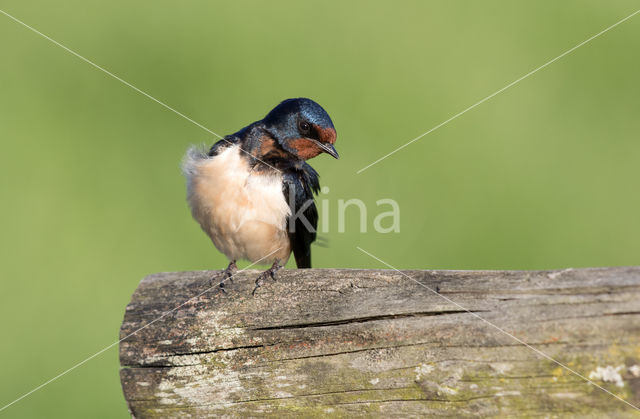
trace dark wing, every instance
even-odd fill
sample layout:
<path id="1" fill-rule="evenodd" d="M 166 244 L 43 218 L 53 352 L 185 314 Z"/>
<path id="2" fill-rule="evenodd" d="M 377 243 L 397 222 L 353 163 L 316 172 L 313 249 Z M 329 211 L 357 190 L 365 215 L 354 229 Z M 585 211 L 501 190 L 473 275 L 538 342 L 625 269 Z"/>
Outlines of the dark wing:
<path id="1" fill-rule="evenodd" d="M 313 198 L 313 194 L 319 191 L 318 175 L 310 165 L 304 163 L 301 169 L 289 169 L 283 173 L 283 192 L 292 212 L 287 222 L 288 234 L 296 262 L 298 268 L 311 268 L 311 243 L 315 241 L 318 221 L 318 213 Z"/>
<path id="2" fill-rule="evenodd" d="M 214 144 L 210 149 L 208 153 L 210 157 L 218 155 L 222 150 L 232 145 L 239 144 L 241 141 L 241 137 L 236 134 L 226 136 Z M 241 130 L 239 133 L 243 132 Z"/>

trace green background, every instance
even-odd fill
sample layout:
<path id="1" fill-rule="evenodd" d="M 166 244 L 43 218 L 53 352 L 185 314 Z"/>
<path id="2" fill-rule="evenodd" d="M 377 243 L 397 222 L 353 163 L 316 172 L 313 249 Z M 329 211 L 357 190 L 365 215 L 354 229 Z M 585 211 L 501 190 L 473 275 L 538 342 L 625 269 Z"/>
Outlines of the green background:
<path id="1" fill-rule="evenodd" d="M 635 1 L 338 2 L 296 2 L 42 1 L 2 0 L 1 8 L 220 134 L 228 134 L 261 117 L 283 98 L 309 96 L 327 108 L 338 130 L 339 162 L 322 155 L 312 162 L 327 187 L 330 213 L 329 248 L 314 248 L 314 267 L 380 268 L 380 264 L 355 249 L 358 245 L 397 267 L 435 269 L 539 269 L 640 264 L 640 117 L 640 14 L 363 173 L 356 171 L 636 10 Z M 152 272 L 222 268 L 226 263 L 189 215 L 179 163 L 188 144 L 215 142 L 211 135 L 0 14 L 1 63 L 0 68 L 0 268 L 1 284 L 0 407 L 117 340 L 125 307 L 140 278 Z M 2 412 L 6 417 L 128 417 L 119 382 L 116 346 Z M 401 207 L 401 233 L 383 234 L 372 231 L 377 199 L 394 198 Z M 368 233 L 359 233 L 357 211 L 350 209 L 346 234 L 337 233 L 337 200 L 361 198 L 369 207 Z"/>

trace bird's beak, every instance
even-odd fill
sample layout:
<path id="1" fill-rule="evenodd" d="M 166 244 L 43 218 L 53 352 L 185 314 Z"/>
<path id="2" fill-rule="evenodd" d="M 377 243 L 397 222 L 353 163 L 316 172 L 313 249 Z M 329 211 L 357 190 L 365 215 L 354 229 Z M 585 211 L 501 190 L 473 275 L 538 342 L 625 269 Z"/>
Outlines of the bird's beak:
<path id="1" fill-rule="evenodd" d="M 314 141 L 322 150 L 336 159 L 339 159 L 339 155 L 335 148 L 332 144 L 328 143 L 324 143 L 319 141 L 314 140 Z"/>

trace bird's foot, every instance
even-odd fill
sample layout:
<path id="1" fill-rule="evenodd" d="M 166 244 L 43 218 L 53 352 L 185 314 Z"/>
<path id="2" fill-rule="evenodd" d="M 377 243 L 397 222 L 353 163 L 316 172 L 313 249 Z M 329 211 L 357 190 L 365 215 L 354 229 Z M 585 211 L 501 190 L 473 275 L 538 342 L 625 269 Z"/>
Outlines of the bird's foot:
<path id="1" fill-rule="evenodd" d="M 253 296 L 259 287 L 260 288 L 265 279 L 270 278 L 276 281 L 276 274 L 283 266 L 279 264 L 279 260 L 276 260 L 271 267 L 267 270 L 261 273 L 257 278 L 255 282 L 255 287 L 252 293 Z"/>
<path id="2" fill-rule="evenodd" d="M 218 285 L 221 292 L 226 293 L 225 284 L 226 280 L 233 282 L 233 277 L 238 269 L 236 263 L 236 261 L 232 261 L 224 271 L 222 271 L 220 281 Z M 214 286 L 213 283 L 217 278 L 219 276 L 216 276 L 211 279 L 211 286 Z"/>

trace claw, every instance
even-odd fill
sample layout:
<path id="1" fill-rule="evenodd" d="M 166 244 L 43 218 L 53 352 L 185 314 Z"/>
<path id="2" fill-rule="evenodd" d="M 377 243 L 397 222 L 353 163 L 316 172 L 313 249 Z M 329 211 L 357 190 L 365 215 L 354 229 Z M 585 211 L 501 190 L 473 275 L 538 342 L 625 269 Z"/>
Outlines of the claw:
<path id="1" fill-rule="evenodd" d="M 219 289 L 222 293 L 227 294 L 227 292 L 224 286 L 224 284 L 225 283 L 221 282 L 219 284 Z"/>
<path id="2" fill-rule="evenodd" d="M 227 268 L 223 271 L 222 271 L 220 280 L 219 285 L 219 290 L 226 294 L 227 292 L 225 288 L 225 282 L 228 280 L 233 283 L 233 276 L 237 270 L 237 266 L 235 261 L 231 261 Z M 218 278 L 215 275 L 210 281 L 212 288 L 214 281 Z"/>
<path id="3" fill-rule="evenodd" d="M 252 296 L 254 296 L 256 291 L 257 291 L 257 289 L 261 287 L 261 284 L 257 281 L 259 280 L 256 280 L 256 284 L 255 287 L 252 292 Z M 258 279 L 260 278 L 259 276 Z"/>
<path id="4" fill-rule="evenodd" d="M 270 268 L 259 275 L 254 283 L 256 284 L 254 290 L 252 291 L 252 295 L 255 295 L 257 289 L 261 287 L 265 279 L 269 276 L 273 281 L 277 280 L 276 274 L 283 266 L 279 264 L 279 260 L 276 260 Z"/>

